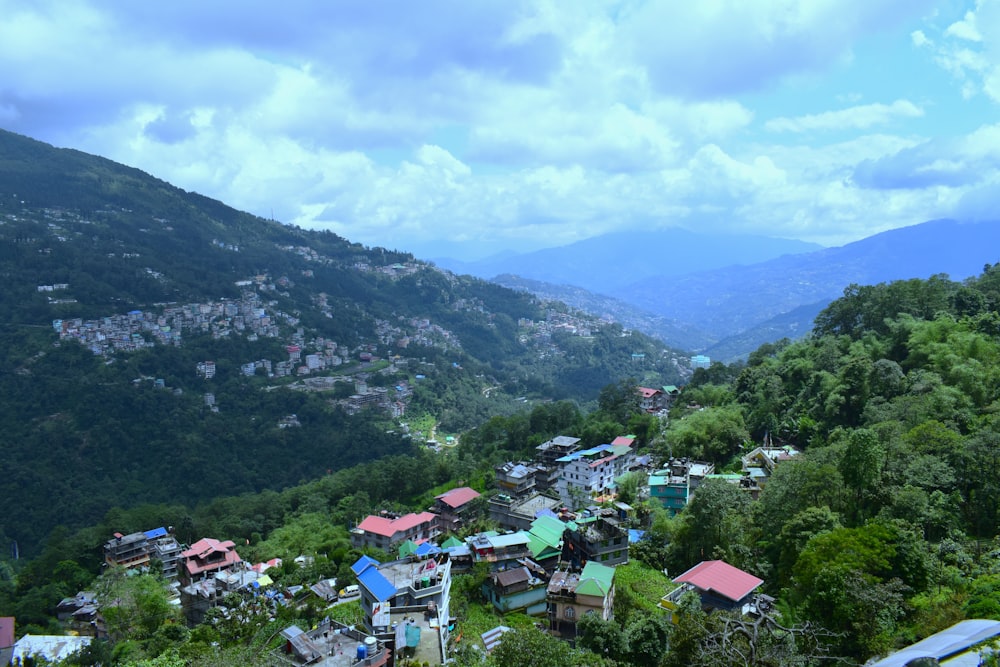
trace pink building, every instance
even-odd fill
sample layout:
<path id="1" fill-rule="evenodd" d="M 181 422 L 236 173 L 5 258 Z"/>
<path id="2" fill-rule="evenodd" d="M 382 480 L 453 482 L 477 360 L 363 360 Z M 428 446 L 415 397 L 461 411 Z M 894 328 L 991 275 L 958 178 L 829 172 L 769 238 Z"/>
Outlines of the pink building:
<path id="1" fill-rule="evenodd" d="M 469 487 L 458 487 L 435 497 L 435 505 L 433 509 L 440 515 L 440 526 L 443 531 L 457 532 L 463 522 L 466 512 L 469 508 L 472 500 L 479 498 L 481 494 Z"/>
<path id="2" fill-rule="evenodd" d="M 241 559 L 239 555 L 235 550 L 235 544 L 231 540 L 221 541 L 210 538 L 203 538 L 181 554 L 183 565 L 181 569 L 181 580 L 186 584 L 200 581 L 240 563 Z"/>
<path id="3" fill-rule="evenodd" d="M 407 540 L 417 543 L 437 537 L 440 533 L 438 515 L 427 511 L 416 514 L 412 513 L 401 516 L 384 515 L 384 516 L 368 515 L 351 533 L 351 543 L 355 548 L 371 547 L 390 552 L 399 544 Z"/>

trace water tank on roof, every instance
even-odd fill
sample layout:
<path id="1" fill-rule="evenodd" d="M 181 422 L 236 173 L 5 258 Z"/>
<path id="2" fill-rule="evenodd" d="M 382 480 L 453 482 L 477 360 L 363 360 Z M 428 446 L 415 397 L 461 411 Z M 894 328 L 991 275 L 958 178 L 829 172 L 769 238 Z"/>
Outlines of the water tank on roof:
<path id="1" fill-rule="evenodd" d="M 365 644 L 362 644 L 357 647 L 357 661 L 365 660 L 368 656 L 367 647 Z"/>

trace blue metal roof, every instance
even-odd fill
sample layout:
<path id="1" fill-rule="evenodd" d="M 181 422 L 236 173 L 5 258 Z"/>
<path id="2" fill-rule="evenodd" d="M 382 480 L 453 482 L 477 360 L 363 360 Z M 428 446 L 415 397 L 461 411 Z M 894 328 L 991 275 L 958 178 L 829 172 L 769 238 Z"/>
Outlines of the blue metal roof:
<path id="1" fill-rule="evenodd" d="M 1000 621 L 983 619 L 972 619 L 960 622 L 944 630 L 934 634 L 873 664 L 872 667 L 902 667 L 909 661 L 919 657 L 931 657 L 941 660 L 961 654 L 980 642 L 1000 635 Z"/>
<path id="2" fill-rule="evenodd" d="M 163 527 L 158 527 L 160 528 L 153 529 L 144 533 L 147 539 L 154 539 L 165 536 L 168 534 L 167 530 Z"/>
<path id="3" fill-rule="evenodd" d="M 414 552 L 415 556 L 423 556 L 433 554 L 441 553 L 440 547 L 428 541 L 422 543 L 417 546 Z"/>
<path id="4" fill-rule="evenodd" d="M 396 587 L 390 582 L 378 571 L 377 567 L 368 567 L 357 575 L 359 583 L 377 600 L 381 602 L 385 602 L 390 600 L 396 596 Z"/>
<path id="5" fill-rule="evenodd" d="M 380 563 L 376 560 L 366 555 L 363 555 L 350 567 L 356 576 L 360 575 L 366 569 L 373 565 L 377 567 Z"/>

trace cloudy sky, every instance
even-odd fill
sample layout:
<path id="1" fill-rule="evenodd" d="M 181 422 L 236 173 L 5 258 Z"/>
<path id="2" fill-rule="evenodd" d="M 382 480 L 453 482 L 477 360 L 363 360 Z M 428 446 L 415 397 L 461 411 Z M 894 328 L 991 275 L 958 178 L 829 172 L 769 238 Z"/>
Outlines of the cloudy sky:
<path id="1" fill-rule="evenodd" d="M 329 228 L 354 242 L 413 251 L 420 257 L 475 257 L 506 249 L 529 250 L 571 242 L 612 230 L 674 226 L 695 230 L 751 232 L 837 245 L 883 230 L 942 217 L 989 218 L 1000 187 L 1000 0 L 898 0 L 500 1 L 404 2 L 287 0 L 278 4 L 228 1 L 0 0 L 0 127 L 51 143 L 102 155 L 253 213 L 310 228 Z"/>

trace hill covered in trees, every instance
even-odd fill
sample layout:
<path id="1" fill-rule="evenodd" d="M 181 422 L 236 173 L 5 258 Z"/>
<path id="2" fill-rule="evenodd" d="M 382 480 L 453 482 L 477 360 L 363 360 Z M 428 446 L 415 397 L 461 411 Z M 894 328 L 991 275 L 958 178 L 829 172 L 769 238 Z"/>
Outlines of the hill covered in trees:
<path id="1" fill-rule="evenodd" d="M 641 377 L 655 386 L 680 382 L 684 369 L 677 354 L 646 337 L 522 293 L 441 271 L 401 251 L 364 247 L 330 233 L 308 231 L 252 216 L 107 160 L 0 131 L 0 396 L 5 473 L 0 483 L 0 510 L 5 516 L 0 543 L 28 556 L 57 524 L 76 528 L 96 522 L 110 507 L 167 502 L 195 503 L 245 492 L 282 488 L 378 457 L 412 453 L 435 434 L 457 434 L 497 414 L 509 414 L 535 402 L 568 399 L 584 404 L 594 401 L 603 385 L 625 377 Z M 370 399 L 382 408 L 360 409 Z"/>
<path id="2" fill-rule="evenodd" d="M 942 277 L 851 287 L 819 315 L 810 338 L 760 347 L 745 364 L 697 369 L 672 411 L 669 426 L 638 410 L 629 381 L 604 386 L 592 412 L 567 401 L 539 404 L 525 412 L 495 416 L 464 434 L 458 447 L 438 453 L 423 450 L 398 454 L 328 474 L 300 486 L 187 506 L 160 504 L 111 511 L 100 524 L 74 534 L 54 532 L 39 558 L 1 571 L 0 607 L 29 623 L 46 625 L 54 601 L 86 584 L 93 575 L 99 546 L 112 528 L 134 530 L 162 523 L 175 525 L 182 540 L 206 534 L 234 539 L 247 560 L 316 554 L 310 568 L 284 567 L 274 575 L 286 585 L 320 576 L 351 577 L 349 565 L 359 554 L 348 545 L 347 528 L 358 516 L 378 508 L 421 509 L 439 491 L 464 481 L 488 493 L 495 463 L 528 455 L 536 444 L 557 434 L 575 434 L 591 445 L 620 432 L 634 433 L 640 449 L 656 457 L 687 456 L 710 461 L 723 471 L 739 469 L 740 456 L 760 441 L 798 446 L 800 454 L 778 465 L 756 499 L 741 487 L 722 480 L 704 481 L 683 511 L 672 517 L 655 503 L 636 501 L 646 538 L 629 549 L 636 569 L 621 570 L 612 622 L 584 622 L 575 651 L 523 627 L 502 655 L 520 645 L 541 665 L 547 658 L 597 665 L 729 665 L 750 654 L 754 665 L 858 664 L 943 629 L 964 618 L 1000 618 L 996 581 L 1000 574 L 1000 488 L 995 481 L 1000 383 L 1000 264 L 961 284 Z M 304 624 L 319 611 L 307 606 L 234 624 L 221 619 L 190 631 L 136 630 L 127 653 L 121 646 L 101 664 L 126 664 L 153 651 L 170 651 L 177 664 L 258 664 L 260 638 L 296 618 Z M 677 574 L 708 558 L 724 560 L 761 578 L 776 607 L 760 623 L 686 604 L 673 627 L 649 599 L 667 591 L 661 571 Z M 461 618 L 473 613 L 478 586 L 473 574 L 455 579 L 453 607 Z M 457 665 L 482 664 L 476 651 L 458 651 Z"/>
<path id="3" fill-rule="evenodd" d="M 490 492 L 494 464 L 530 455 L 535 445 L 558 434 L 577 435 L 589 446 L 629 432 L 652 457 L 685 456 L 711 461 L 719 471 L 738 471 L 742 455 L 761 442 L 796 446 L 801 453 L 777 466 L 757 498 L 725 480 L 707 480 L 676 517 L 636 495 L 637 520 L 648 536 L 629 550 L 639 569 L 623 575 L 611 623 L 586 623 L 575 650 L 526 629 L 510 643 L 535 659 L 602 665 L 731 665 L 751 654 L 755 665 L 859 664 L 969 618 L 1000 618 L 1000 485 L 996 480 L 1000 441 L 1000 264 L 960 283 L 944 276 L 850 287 L 818 315 L 810 337 L 761 346 L 743 363 L 695 370 L 666 424 L 637 410 L 633 384 L 672 377 L 673 359 L 645 339 L 521 294 L 435 270 L 401 253 L 372 249 L 233 213 L 173 266 L 160 251 L 187 217 L 158 222 L 136 202 L 89 208 L 82 193 L 79 205 L 15 198 L 0 210 L 0 267 L 13 286 L 2 295 L 5 312 L 0 380 L 8 468 L 2 481 L 5 540 L 39 545 L 19 561 L 0 559 L 0 615 L 17 615 L 21 629 L 53 630 L 57 600 L 93 584 L 121 597 L 114 578 L 93 583 L 108 534 L 171 524 L 188 543 L 205 535 L 234 540 L 246 560 L 287 559 L 274 578 L 285 586 L 332 576 L 351 581 L 348 526 L 369 511 L 425 509 L 435 494 L 461 483 Z M 187 630 L 167 611 L 121 629 L 123 638 L 74 663 L 133 665 L 163 653 L 174 664 L 260 664 L 263 646 L 283 622 L 313 623 L 322 610 L 308 605 L 279 614 L 224 618 Z M 666 579 L 708 558 L 726 561 L 765 580 L 762 589 L 776 599 L 768 633 L 733 616 L 684 606 L 677 625 L 668 628 L 654 602 Z M 459 440 L 440 452 L 416 446 L 399 422 L 367 412 L 351 415 L 337 401 L 356 388 L 357 372 L 373 387 L 412 390 L 407 410 L 426 414 Z M 242 368 L 255 359 L 286 359 L 289 346 L 313 352 L 318 338 L 343 344 L 346 391 L 295 391 L 308 376 L 280 378 Z M 104 351 L 111 341 L 79 336 L 137 315 L 192 303 L 208 308 L 204 330 L 174 319 L 126 339 L 135 351 Z M 225 311 L 243 301 L 248 286 L 278 335 L 250 338 Z M 100 255 L 119 268 L 133 266 L 130 280 L 87 282 L 88 271 L 57 271 Z M 478 591 L 476 579 L 456 579 L 454 609 L 464 615 Z M 249 242 L 260 263 L 243 264 L 246 242 L 230 232 L 241 225 L 262 240 Z M 185 283 L 187 269 L 203 271 L 218 294 Z M 481 664 L 475 651 L 457 655 L 459 665 Z M 291 562 L 301 554 L 315 557 L 306 569 Z M 213 359 L 213 378 L 197 366 Z M 187 198 L 162 183 L 164 196 Z M 168 335 L 179 322 L 180 345 Z M 53 328 L 52 319 L 81 326 Z"/>

